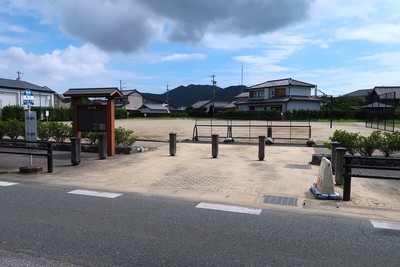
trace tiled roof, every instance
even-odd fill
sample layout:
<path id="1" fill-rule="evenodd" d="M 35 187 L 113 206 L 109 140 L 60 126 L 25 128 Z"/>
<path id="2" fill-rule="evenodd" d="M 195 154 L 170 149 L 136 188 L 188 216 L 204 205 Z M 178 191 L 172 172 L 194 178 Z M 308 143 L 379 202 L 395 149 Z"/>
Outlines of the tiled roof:
<path id="1" fill-rule="evenodd" d="M 373 89 L 377 95 L 385 94 L 390 93 L 394 93 L 395 91 L 396 95 L 395 98 L 398 99 L 400 99 L 400 86 L 378 86 Z"/>
<path id="2" fill-rule="evenodd" d="M 308 83 L 304 82 L 289 78 L 284 79 L 274 80 L 273 80 L 265 82 L 249 87 L 248 90 L 264 88 L 269 88 L 287 86 L 291 86 L 310 87 L 315 87 L 315 85 L 313 84 Z"/>
<path id="3" fill-rule="evenodd" d="M 372 89 L 360 89 L 344 95 L 342 96 L 353 97 L 364 97 L 368 96 L 369 93 L 372 92 Z"/>
<path id="4" fill-rule="evenodd" d="M 310 96 L 285 96 L 283 97 L 275 97 L 268 99 L 250 99 L 242 101 L 235 103 L 238 105 L 244 105 L 259 104 L 278 103 L 283 103 L 291 101 L 315 101 L 319 102 L 322 101 L 320 97 Z"/>
<path id="5" fill-rule="evenodd" d="M 211 100 L 202 100 L 204 101 L 199 101 L 197 102 L 192 105 L 191 106 L 196 109 L 199 108 L 200 108 L 206 105 L 211 102 L 213 101 Z"/>
<path id="6" fill-rule="evenodd" d="M 147 108 L 153 110 L 159 110 L 168 111 L 168 108 L 165 106 L 161 104 L 146 104 L 141 107 L 142 108 Z"/>
<path id="7" fill-rule="evenodd" d="M 87 97 L 112 97 L 110 96 L 122 97 L 122 94 L 117 87 L 108 87 L 106 88 L 72 88 L 63 94 L 64 96 L 68 96 L 72 97 L 76 96 Z"/>
<path id="8" fill-rule="evenodd" d="M 44 87 L 33 84 L 25 81 L 8 79 L 0 78 L 0 88 L 14 89 L 17 90 L 24 90 L 29 89 L 33 91 L 39 91 L 53 93 L 55 92 L 49 88 L 45 86 Z"/>

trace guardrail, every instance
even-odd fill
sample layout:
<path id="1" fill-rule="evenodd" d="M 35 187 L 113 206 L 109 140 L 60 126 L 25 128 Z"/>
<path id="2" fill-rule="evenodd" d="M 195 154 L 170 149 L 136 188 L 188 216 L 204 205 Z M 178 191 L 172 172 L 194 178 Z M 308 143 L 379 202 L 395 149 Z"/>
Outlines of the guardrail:
<path id="1" fill-rule="evenodd" d="M 4 139 L 0 139 L 0 153 L 7 154 L 27 155 L 38 156 L 42 156 L 47 157 L 47 172 L 52 174 L 53 170 L 53 143 L 44 141 L 32 141 L 18 140 Z M 39 152 L 43 150 L 45 152 Z"/>
<path id="2" fill-rule="evenodd" d="M 343 156 L 344 161 L 343 186 L 343 201 L 349 201 L 351 192 L 351 177 L 363 178 L 384 179 L 389 179 L 400 180 L 400 158 L 374 157 L 354 156 L 348 155 Z"/>
<path id="3" fill-rule="evenodd" d="M 308 125 L 303 125 L 292 123 L 291 121 L 287 122 L 285 121 L 273 124 L 261 121 L 226 121 L 226 124 L 220 121 L 214 122 L 212 120 L 209 122 L 196 122 L 193 131 L 192 140 L 197 141 L 201 138 L 210 138 L 212 134 L 217 134 L 222 137 L 236 139 L 258 139 L 259 136 L 263 136 L 270 137 L 274 139 L 289 140 L 303 140 L 308 141 L 311 137 L 311 126 L 308 121 Z"/>

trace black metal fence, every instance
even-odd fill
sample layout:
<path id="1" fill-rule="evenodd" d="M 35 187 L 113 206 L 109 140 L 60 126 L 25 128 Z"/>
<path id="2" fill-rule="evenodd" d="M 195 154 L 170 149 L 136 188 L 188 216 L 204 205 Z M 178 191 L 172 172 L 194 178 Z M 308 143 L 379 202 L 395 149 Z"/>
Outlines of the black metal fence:
<path id="1" fill-rule="evenodd" d="M 47 158 L 47 172 L 52 174 L 53 170 L 53 146 L 52 142 L 38 141 L 11 140 L 9 139 L 0 139 L 0 153 L 5 154 L 29 155 L 34 156 L 43 156 Z"/>
<path id="2" fill-rule="evenodd" d="M 236 139 L 246 139 L 248 140 L 257 139 L 261 136 L 266 136 L 274 139 L 289 140 L 307 140 L 311 138 L 311 126 L 310 121 L 305 122 L 279 121 L 244 120 L 214 120 L 196 120 L 193 130 L 193 140 L 197 141 L 201 138 L 210 139 L 212 134 L 217 134 L 221 137 Z"/>
<path id="3" fill-rule="evenodd" d="M 366 127 L 388 131 L 394 131 L 395 125 L 395 116 L 396 96 L 396 92 L 393 92 L 384 94 L 372 96 L 370 98 L 367 102 L 365 109 L 366 120 L 365 125 Z"/>
<path id="4" fill-rule="evenodd" d="M 400 180 L 400 158 L 374 157 L 367 157 L 346 155 L 342 158 L 344 158 L 344 170 L 343 177 L 344 175 L 343 192 L 343 201 L 350 201 L 351 187 L 351 178 L 354 177 L 364 178 L 385 179 L 389 179 Z"/>

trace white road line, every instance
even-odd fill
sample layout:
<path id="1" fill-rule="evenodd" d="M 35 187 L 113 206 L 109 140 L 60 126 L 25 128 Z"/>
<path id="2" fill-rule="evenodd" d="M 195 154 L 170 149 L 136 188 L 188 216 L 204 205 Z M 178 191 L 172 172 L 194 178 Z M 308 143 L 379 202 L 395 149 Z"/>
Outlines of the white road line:
<path id="1" fill-rule="evenodd" d="M 370 220 L 372 224 L 375 228 L 387 229 L 396 230 L 400 230 L 400 222 L 384 221 L 374 220 Z"/>
<path id="2" fill-rule="evenodd" d="M 67 193 L 74 194 L 90 196 L 100 197 L 109 198 L 115 198 L 121 196 L 122 194 L 113 193 L 105 192 L 94 191 L 86 190 L 74 190 Z"/>
<path id="3" fill-rule="evenodd" d="M 19 183 L 8 182 L 4 182 L 0 181 L 0 186 L 5 186 L 3 187 L 9 186 L 16 185 Z"/>
<path id="4" fill-rule="evenodd" d="M 226 205 L 220 204 L 208 203 L 202 202 L 197 205 L 196 208 L 208 209 L 215 210 L 232 212 L 241 213 L 247 214 L 258 215 L 261 213 L 262 209 L 256 209 L 238 206 Z"/>

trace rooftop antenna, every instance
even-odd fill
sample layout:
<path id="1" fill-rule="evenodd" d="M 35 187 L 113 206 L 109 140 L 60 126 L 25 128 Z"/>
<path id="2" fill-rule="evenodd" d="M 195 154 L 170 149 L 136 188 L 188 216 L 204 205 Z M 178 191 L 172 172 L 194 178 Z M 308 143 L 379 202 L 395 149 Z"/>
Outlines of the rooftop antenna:
<path id="1" fill-rule="evenodd" d="M 22 72 L 18 71 L 17 72 L 17 76 L 16 80 L 19 81 L 21 80 L 21 74 L 24 74 Z"/>

